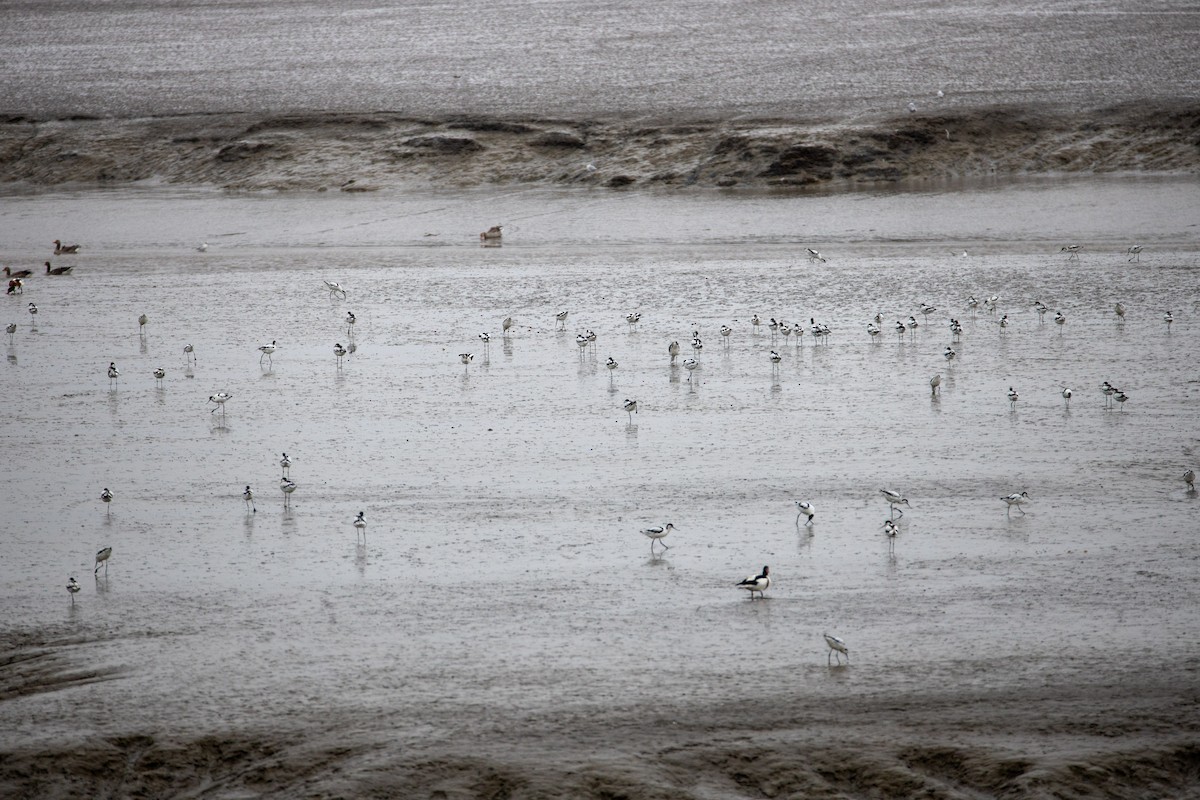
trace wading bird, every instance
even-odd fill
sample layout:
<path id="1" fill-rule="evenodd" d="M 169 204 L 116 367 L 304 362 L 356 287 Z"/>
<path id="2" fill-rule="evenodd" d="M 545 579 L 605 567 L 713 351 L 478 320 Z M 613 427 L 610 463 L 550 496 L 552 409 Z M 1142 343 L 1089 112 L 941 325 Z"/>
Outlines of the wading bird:
<path id="1" fill-rule="evenodd" d="M 502 225 L 494 225 L 486 231 L 480 233 L 480 240 L 486 242 L 499 242 L 502 238 Z"/>
<path id="2" fill-rule="evenodd" d="M 256 513 L 256 507 L 253 500 L 253 492 L 250 486 L 246 485 L 242 495 L 248 509 L 252 511 L 252 513 Z"/>
<path id="3" fill-rule="evenodd" d="M 285 451 L 279 463 L 285 478 L 290 474 L 290 467 L 292 463 Z"/>
<path id="4" fill-rule="evenodd" d="M 31 316 L 31 325 L 36 328 L 36 317 L 39 312 L 38 308 L 34 303 L 30 302 L 27 307 L 28 311 Z"/>
<path id="5" fill-rule="evenodd" d="M 161 386 L 166 373 L 164 368 L 160 367 L 153 370 L 153 374 L 156 380 L 156 385 Z"/>
<path id="6" fill-rule="evenodd" d="M 347 335 L 353 338 L 353 331 L 357 320 L 353 312 L 348 311 L 345 320 L 347 324 Z"/>
<path id="7" fill-rule="evenodd" d="M 1063 398 L 1067 407 L 1069 408 L 1070 400 L 1073 395 L 1073 393 L 1071 389 L 1067 387 L 1063 387 L 1061 391 L 1061 395 Z"/>
<path id="8" fill-rule="evenodd" d="M 1068 260 L 1077 260 L 1081 249 L 1081 245 L 1076 244 L 1062 247 L 1060 251 L 1068 253 Z"/>
<path id="9" fill-rule="evenodd" d="M 812 503 L 805 501 L 793 501 L 798 510 L 795 524 L 799 525 L 799 520 L 801 516 L 806 516 L 806 521 L 805 526 L 812 526 L 815 514 L 815 509 Z"/>
<path id="10" fill-rule="evenodd" d="M 81 587 L 73 576 L 69 578 L 66 588 L 71 598 L 72 606 L 74 602 L 74 595 L 79 592 Z"/>
<path id="11" fill-rule="evenodd" d="M 107 508 L 111 503 L 114 495 L 107 487 L 103 489 L 100 499 L 105 503 Z"/>
<path id="12" fill-rule="evenodd" d="M 1025 512 L 1021 506 L 1031 498 L 1025 490 L 1020 493 L 1015 493 L 999 498 L 1007 504 L 1006 514 L 1010 514 L 1012 506 L 1016 506 L 1023 516 Z"/>
<path id="13" fill-rule="evenodd" d="M 1132 245 L 1127 250 L 1127 261 L 1131 262 L 1136 261 L 1140 262 L 1140 255 L 1144 247 L 1140 245 Z"/>
<path id="14" fill-rule="evenodd" d="M 624 410 L 626 410 L 629 417 L 629 423 L 632 424 L 632 414 L 638 412 L 638 404 L 637 400 L 629 399 L 625 399 L 623 406 Z"/>
<path id="15" fill-rule="evenodd" d="M 930 379 L 929 383 L 931 390 L 931 396 L 937 396 L 942 380 L 941 374 L 937 373 Z"/>
<path id="16" fill-rule="evenodd" d="M 337 365 L 341 366 L 343 359 L 347 353 L 347 349 L 339 343 L 335 343 L 334 348 L 334 352 L 336 359 Z"/>
<path id="17" fill-rule="evenodd" d="M 641 314 L 640 312 L 631 312 L 625 315 L 625 319 L 631 330 L 634 329 L 637 324 L 640 320 Z"/>
<path id="18" fill-rule="evenodd" d="M 194 354 L 194 348 L 192 344 L 189 343 L 184 345 L 183 350 L 185 354 L 185 361 L 191 362 L 196 358 Z"/>
<path id="19" fill-rule="evenodd" d="M 1126 311 L 1124 306 L 1120 302 L 1116 302 L 1115 305 L 1114 310 L 1119 319 L 1123 321 L 1124 320 Z"/>
<path id="20" fill-rule="evenodd" d="M 273 363 L 272 355 L 277 348 L 276 340 L 272 340 L 270 344 L 261 345 L 257 348 L 260 352 L 260 365 L 263 358 L 267 358 L 269 363 Z"/>
<path id="21" fill-rule="evenodd" d="M 668 347 L 668 351 L 671 363 L 675 363 L 676 358 L 680 352 L 680 346 L 678 341 L 672 341 Z"/>
<path id="22" fill-rule="evenodd" d="M 144 313 L 139 316 L 138 322 L 139 324 L 139 332 L 144 335 L 144 331 L 145 327 L 149 320 L 148 316 Z"/>
<path id="23" fill-rule="evenodd" d="M 10 344 L 12 344 L 14 335 L 17 329 L 16 323 L 9 323 L 6 327 L 6 332 L 9 336 Z"/>
<path id="24" fill-rule="evenodd" d="M 331 298 L 344 299 L 346 298 L 346 293 L 339 283 L 325 280 L 324 283 L 329 291 L 329 295 Z"/>
<path id="25" fill-rule="evenodd" d="M 818 261 L 822 263 L 826 263 L 826 259 L 817 250 L 810 248 L 806 248 L 809 262 L 814 262 Z"/>
<path id="26" fill-rule="evenodd" d="M 209 402 L 215 403 L 217 405 L 209 413 L 215 413 L 219 409 L 224 417 L 225 413 L 225 404 L 233 395 L 226 392 L 219 392 L 209 397 Z"/>
<path id="27" fill-rule="evenodd" d="M 1019 394 L 1013 387 L 1009 387 L 1007 395 L 1010 402 L 1010 407 L 1015 407 L 1015 405 L 1019 399 Z"/>
<path id="28" fill-rule="evenodd" d="M 685 369 L 688 370 L 688 379 L 690 383 L 692 379 L 692 372 L 698 367 L 699 363 L 695 358 L 687 358 L 682 363 Z"/>
<path id="29" fill-rule="evenodd" d="M 555 314 L 556 323 L 556 329 L 560 329 L 565 330 L 565 325 L 569 312 L 567 311 L 562 311 Z"/>
<path id="30" fill-rule="evenodd" d="M 283 476 L 280 481 L 280 490 L 283 492 L 285 500 L 285 507 L 290 505 L 290 495 L 296 490 L 297 485 L 288 478 Z"/>
<path id="31" fill-rule="evenodd" d="M 1189 492 L 1194 492 L 1195 488 L 1194 484 L 1195 478 L 1195 473 L 1191 468 L 1185 471 L 1182 477 L 1186 484 Z"/>
<path id="32" fill-rule="evenodd" d="M 769 566 L 764 566 L 762 572 L 755 576 L 747 577 L 735 585 L 750 592 L 750 597 L 753 601 L 756 592 L 761 597 L 765 599 L 765 590 L 769 588 L 771 584 L 771 580 L 769 576 Z"/>
<path id="33" fill-rule="evenodd" d="M 353 525 L 356 530 L 356 534 L 360 532 L 365 536 L 366 523 L 364 516 L 364 512 L 360 511 L 357 515 L 353 522 Z"/>
<path id="34" fill-rule="evenodd" d="M 506 317 L 502 322 L 502 335 L 507 336 L 509 331 L 513 324 L 513 321 L 511 317 Z"/>
<path id="35" fill-rule="evenodd" d="M 111 362 L 107 370 L 107 374 L 110 381 L 110 387 L 119 382 L 120 370 L 116 367 L 115 362 Z"/>
<path id="36" fill-rule="evenodd" d="M 96 553 L 94 574 L 98 573 L 101 564 L 104 564 L 106 575 L 108 562 L 112 554 L 112 546 L 105 546 Z"/>
<path id="37" fill-rule="evenodd" d="M 888 503 L 893 517 L 897 511 L 903 517 L 903 510 L 899 509 L 899 505 L 905 505 L 911 507 L 910 502 L 899 493 L 890 489 L 885 488 L 880 490 L 881 494 Z"/>
<path id="38" fill-rule="evenodd" d="M 849 657 L 848 646 L 844 640 L 836 636 L 826 633 L 822 634 L 829 648 L 829 653 L 827 657 L 827 665 L 830 657 L 837 655 L 837 661 L 840 666 L 840 655 L 836 654 L 843 654 L 847 655 L 847 663 L 849 663 Z"/>
<path id="39" fill-rule="evenodd" d="M 641 530 L 643 534 L 651 540 L 650 546 L 652 554 L 654 553 L 654 546 L 656 542 L 662 545 L 665 550 L 670 548 L 662 541 L 674 528 L 673 523 L 667 523 L 663 526 L 655 526 Z"/>

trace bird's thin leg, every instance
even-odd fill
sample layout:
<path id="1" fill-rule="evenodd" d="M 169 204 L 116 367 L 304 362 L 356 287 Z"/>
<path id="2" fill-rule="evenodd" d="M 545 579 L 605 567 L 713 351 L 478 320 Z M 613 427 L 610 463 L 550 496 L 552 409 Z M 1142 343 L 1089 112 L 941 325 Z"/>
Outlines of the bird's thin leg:
<path id="1" fill-rule="evenodd" d="M 1018 508 L 1022 515 L 1025 515 L 1025 513 L 1021 507 L 1019 505 Z"/>
<path id="2" fill-rule="evenodd" d="M 827 665 L 829 665 L 833 654 L 833 650 L 831 649 L 830 649 L 827 655 Z"/>

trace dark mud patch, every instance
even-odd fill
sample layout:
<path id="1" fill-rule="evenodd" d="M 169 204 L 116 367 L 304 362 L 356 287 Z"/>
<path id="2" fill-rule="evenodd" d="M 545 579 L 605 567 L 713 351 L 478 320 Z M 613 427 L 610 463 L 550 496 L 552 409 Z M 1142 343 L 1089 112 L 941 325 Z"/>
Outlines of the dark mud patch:
<path id="1" fill-rule="evenodd" d="M 549 120 L 470 117 L 408 118 L 393 113 L 253 115 L 199 115 L 121 120 L 84 118 L 39 120 L 17 115 L 0 121 L 0 182 L 38 187 L 158 181 L 251 190 L 315 190 L 339 186 L 352 177 L 380 187 L 446 187 L 577 184 L 614 187 L 647 183 L 666 188 L 705 187 L 774 188 L 1042 174 L 1126 172 L 1194 173 L 1200 170 L 1200 103 L 1181 101 L 1121 105 L 1068 114 L 1033 107 L 995 107 L 903 116 L 850 124 L 814 123 L 792 119 L 727 119 L 687 125 L 620 120 Z"/>

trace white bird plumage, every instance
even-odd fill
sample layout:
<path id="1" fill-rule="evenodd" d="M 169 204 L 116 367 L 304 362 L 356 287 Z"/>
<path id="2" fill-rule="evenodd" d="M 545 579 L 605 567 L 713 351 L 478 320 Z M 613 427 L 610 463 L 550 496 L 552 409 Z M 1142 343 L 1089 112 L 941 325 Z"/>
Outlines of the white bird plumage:
<path id="1" fill-rule="evenodd" d="M 662 541 L 674 528 L 673 524 L 669 522 L 662 526 L 653 526 L 642 530 L 642 533 L 651 540 L 650 546 L 652 554 L 654 551 L 654 546 L 656 542 L 661 545 L 665 550 L 670 548 Z"/>
<path id="2" fill-rule="evenodd" d="M 849 663 L 849 653 L 847 644 L 844 640 L 836 636 L 826 633 L 822 634 L 829 648 L 829 653 L 827 657 L 827 664 L 829 659 L 837 654 L 843 654 L 847 655 L 847 663 Z M 840 655 L 838 655 L 837 660 L 840 666 Z"/>
<path id="3" fill-rule="evenodd" d="M 760 597 L 765 598 L 764 592 L 771 586 L 771 579 L 769 575 L 769 566 L 764 566 L 762 572 L 755 576 L 750 576 L 735 584 L 740 588 L 747 589 L 750 593 L 750 598 L 754 600 L 756 592 Z"/>

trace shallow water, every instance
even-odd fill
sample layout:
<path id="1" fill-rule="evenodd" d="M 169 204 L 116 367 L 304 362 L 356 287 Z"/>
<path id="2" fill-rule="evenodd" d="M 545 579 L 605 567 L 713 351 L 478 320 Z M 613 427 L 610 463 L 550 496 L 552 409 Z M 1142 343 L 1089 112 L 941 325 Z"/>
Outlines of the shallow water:
<path id="1" fill-rule="evenodd" d="M 797 3 L 640 3 L 629 0 L 598 0 L 586 4 L 501 0 L 481 6 L 453 2 L 380 4 L 369 0 L 336 3 L 203 0 L 184 7 L 145 1 L 97 6 L 62 1 L 6 4 L 0 35 L 0 65 L 7 79 L 0 110 L 25 114 L 135 116 L 201 112 L 320 109 L 561 116 L 787 114 L 809 118 L 867 116 L 899 111 L 909 104 L 945 107 L 1012 104 L 1076 108 L 1160 97 L 1195 97 L 1200 90 L 1196 42 L 1200 16 L 1191 2 L 1108 0 L 1066 3 L 941 0 L 923 3 L 813 0 Z"/>
<path id="2" fill-rule="evenodd" d="M 7 647 L 54 653 L 51 669 L 10 683 L 0 718 L 9 745 L 42 750 L 99 737 L 168 730 L 177 738 L 247 730 L 271 739 L 337 733 L 385 753 L 441 755 L 554 731 L 544 764 L 570 739 L 646 754 L 652 740 L 604 738 L 649 706 L 680 720 L 712 718 L 728 704 L 918 703 L 917 698 L 1126 683 L 1150 662 L 1155 678 L 1132 679 L 1181 703 L 1197 694 L 1197 501 L 1180 476 L 1198 465 L 1197 291 L 1199 195 L 1190 181 L 1113 180 L 1009 185 L 968 192 L 867 193 L 771 199 L 537 192 L 305 197 L 158 191 L 33 195 L 4 201 L 5 263 L 36 263 L 66 227 L 85 244 L 70 278 L 30 277 L 24 295 L 3 300 L 18 327 L 0 381 L 8 475 L 0 594 Z M 828 343 L 784 341 L 748 324 L 752 314 L 831 326 Z M 884 485 L 910 498 L 893 548 L 882 535 Z M 705 342 L 694 374 L 669 363 L 665 348 L 696 330 Z M 752 602 L 733 584 L 769 563 L 774 581 L 765 600 Z M 852 667 L 828 670 L 823 630 L 850 642 Z M 670 521 L 678 528 L 654 557 L 640 529 Z M 910 338 L 891 331 L 925 302 L 938 307 Z M 367 782 L 372 768 L 336 757 L 328 775 Z M 354 311 L 356 352 L 338 367 L 331 347 L 348 339 L 345 312 Z M 499 220 L 509 225 L 503 247 L 480 248 L 476 233 Z M 299 488 L 286 508 L 277 485 L 284 450 Z M 944 362 L 950 315 L 965 325 L 955 362 Z M 1097 386 L 1109 379 L 1131 398 L 1109 410 Z M 970 295 L 1000 297 L 996 315 L 963 307 Z M 1034 500 L 1007 515 L 999 496 L 1027 489 Z M 817 506 L 812 528 L 796 526 L 794 499 Z M 115 554 L 94 579 L 92 553 L 106 544 Z M 217 390 L 233 393 L 224 416 L 205 401 Z M 369 521 L 363 545 L 350 523 L 360 509 Z M 879 310 L 884 332 L 872 342 L 864 325 Z M 1006 725 L 979 709 L 975 731 Z M 84 586 L 72 605 L 63 587 L 69 574 Z M 280 348 L 260 366 L 257 346 L 274 339 Z M 253 486 L 258 511 L 247 514 L 240 492 Z M 1078 261 L 1059 250 L 1073 240 L 1086 243 Z M 1135 239 L 1146 247 L 1138 264 L 1123 253 Z M 330 298 L 325 279 L 347 287 L 346 300 Z M 574 334 L 591 329 L 598 340 L 581 351 Z M 103 367 L 112 360 L 123 374 L 111 388 Z M 696 740 L 718 748 L 729 727 Z M 806 245 L 819 246 L 828 263 L 807 261 Z M 1038 298 L 1052 308 L 1043 322 L 1030 306 Z M 182 347 L 191 342 L 198 361 L 186 369 Z"/>

